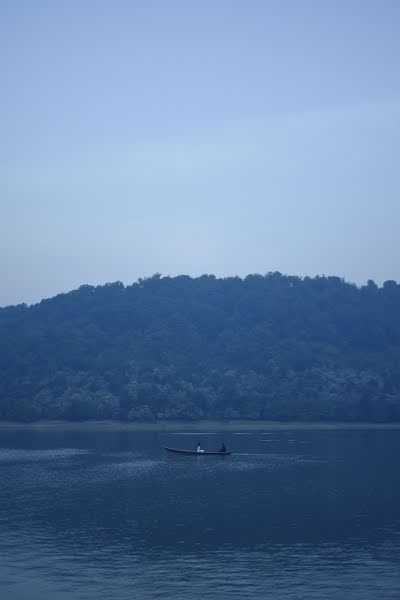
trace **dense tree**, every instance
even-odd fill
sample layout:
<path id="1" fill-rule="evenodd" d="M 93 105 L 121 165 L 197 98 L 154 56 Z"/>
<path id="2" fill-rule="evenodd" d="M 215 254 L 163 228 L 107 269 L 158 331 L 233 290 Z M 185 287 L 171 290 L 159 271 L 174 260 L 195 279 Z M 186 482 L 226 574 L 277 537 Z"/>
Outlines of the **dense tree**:
<path id="1" fill-rule="evenodd" d="M 208 274 L 197 278 L 152 276 L 126 287 L 119 282 L 96 287 L 87 285 L 32 306 L 20 305 L 0 309 L 0 419 L 118 419 L 139 420 L 223 418 L 374 421 L 400 420 L 400 285 L 390 279 L 380 288 L 372 280 L 360 288 L 337 277 L 300 278 L 270 273 L 220 279 Z"/>

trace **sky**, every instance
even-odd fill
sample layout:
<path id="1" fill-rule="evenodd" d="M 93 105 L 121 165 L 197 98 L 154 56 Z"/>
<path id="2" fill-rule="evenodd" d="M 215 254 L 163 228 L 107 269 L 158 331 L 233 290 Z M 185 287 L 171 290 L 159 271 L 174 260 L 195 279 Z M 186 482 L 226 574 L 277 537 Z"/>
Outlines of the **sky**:
<path id="1" fill-rule="evenodd" d="M 336 275 L 361 285 L 371 278 L 381 285 L 387 279 L 400 280 L 400 147 L 400 3 L 396 0 L 121 0 L 0 0 L 0 306 L 25 302 L 29 304 L 85 284 L 95 285 L 120 280 L 127 284 L 160 271 L 164 275 L 213 273 L 218 277 L 275 271 L 298 276 Z"/>

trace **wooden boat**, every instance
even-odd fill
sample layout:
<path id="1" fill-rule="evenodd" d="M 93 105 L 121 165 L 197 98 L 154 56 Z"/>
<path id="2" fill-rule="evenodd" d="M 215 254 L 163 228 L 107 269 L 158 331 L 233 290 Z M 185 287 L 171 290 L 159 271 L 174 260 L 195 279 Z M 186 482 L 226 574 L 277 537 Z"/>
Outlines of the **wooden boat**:
<path id="1" fill-rule="evenodd" d="M 206 452 L 208 451 L 200 452 L 188 450 L 184 450 L 167 447 L 164 447 L 165 450 L 169 452 L 178 454 L 196 456 L 224 456 L 231 455 L 233 452 L 228 450 L 224 452 Z"/>

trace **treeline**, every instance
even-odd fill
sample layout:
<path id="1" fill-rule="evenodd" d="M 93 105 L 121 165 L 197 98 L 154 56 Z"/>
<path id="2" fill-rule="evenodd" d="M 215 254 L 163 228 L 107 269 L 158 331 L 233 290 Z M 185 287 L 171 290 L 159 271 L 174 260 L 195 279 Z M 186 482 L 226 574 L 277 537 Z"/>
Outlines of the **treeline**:
<path id="1" fill-rule="evenodd" d="M 209 274 L 194 279 L 187 276 L 162 277 L 158 274 L 125 287 L 121 282 L 95 287 L 86 285 L 31 306 L 22 305 L 0 309 L 0 420 L 66 419 L 70 420 L 99 419 L 146 420 L 161 419 L 240 419 L 383 421 L 400 420 L 400 285 L 389 280 L 380 288 L 372 280 L 365 286 L 357 287 L 337 277 L 302 278 L 270 273 L 261 275 L 219 279 Z"/>

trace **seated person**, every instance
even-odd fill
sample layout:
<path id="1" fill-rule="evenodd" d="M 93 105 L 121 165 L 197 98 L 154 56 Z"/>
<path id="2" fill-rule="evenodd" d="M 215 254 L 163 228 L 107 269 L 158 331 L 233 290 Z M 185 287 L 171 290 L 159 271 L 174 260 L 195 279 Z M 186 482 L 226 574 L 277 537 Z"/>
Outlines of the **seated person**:
<path id="1" fill-rule="evenodd" d="M 199 441 L 197 445 L 197 452 L 200 453 L 205 451 L 201 448 L 200 441 Z"/>
<path id="2" fill-rule="evenodd" d="M 227 451 L 226 447 L 224 443 L 223 442 L 219 451 L 220 452 L 225 453 Z"/>

